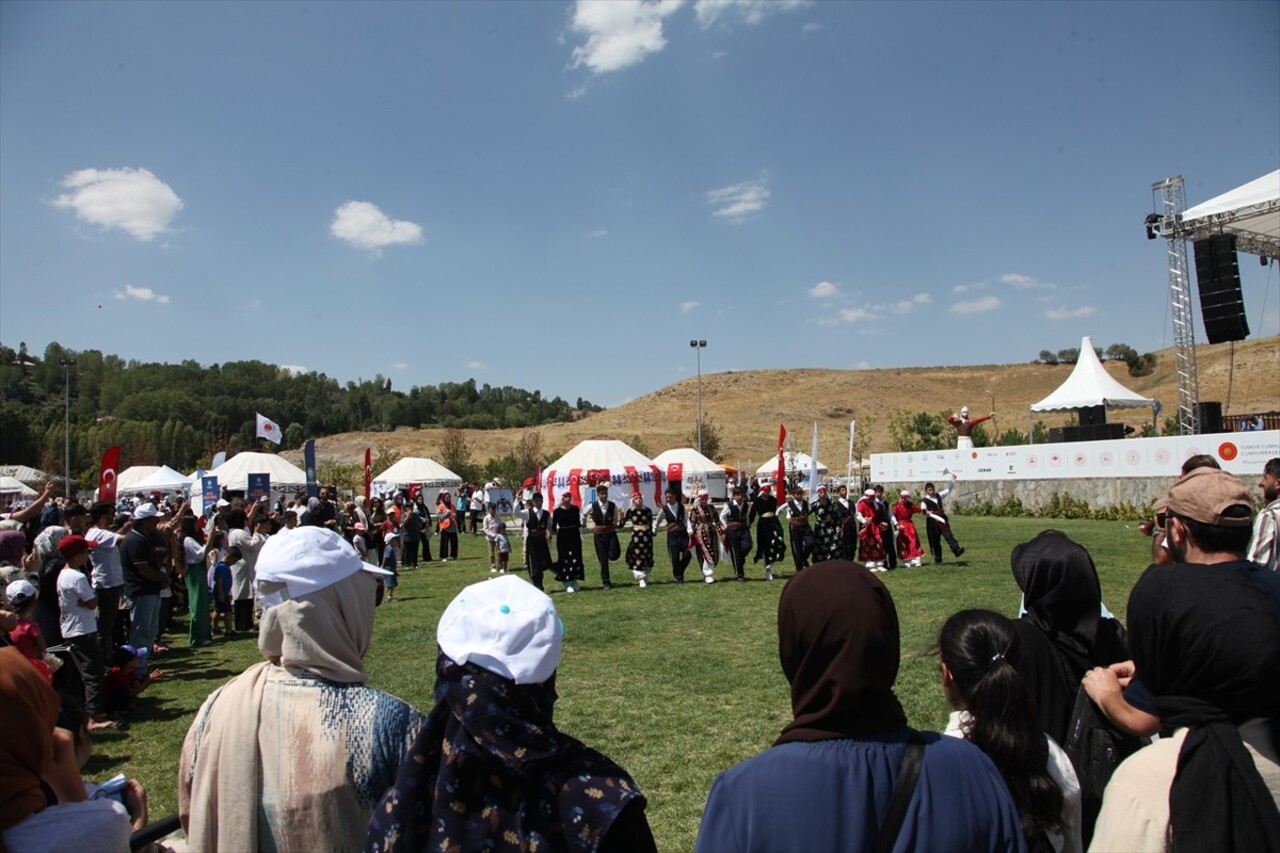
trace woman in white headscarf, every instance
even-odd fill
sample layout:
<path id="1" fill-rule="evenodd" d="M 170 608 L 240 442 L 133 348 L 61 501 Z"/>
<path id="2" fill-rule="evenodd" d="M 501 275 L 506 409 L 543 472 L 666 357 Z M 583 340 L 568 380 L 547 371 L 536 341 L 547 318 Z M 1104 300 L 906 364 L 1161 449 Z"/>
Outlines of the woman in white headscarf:
<path id="1" fill-rule="evenodd" d="M 179 815 L 192 850 L 355 850 L 362 849 L 372 809 L 394 779 L 398 765 L 422 723 L 423 715 L 405 702 L 367 686 L 363 662 L 372 638 L 377 568 L 362 562 L 352 546 L 331 530 L 304 526 L 288 537 L 273 537 L 263 547 L 256 570 L 264 607 L 258 646 L 266 658 L 213 693 L 200 709 L 183 745 L 179 782 Z"/>

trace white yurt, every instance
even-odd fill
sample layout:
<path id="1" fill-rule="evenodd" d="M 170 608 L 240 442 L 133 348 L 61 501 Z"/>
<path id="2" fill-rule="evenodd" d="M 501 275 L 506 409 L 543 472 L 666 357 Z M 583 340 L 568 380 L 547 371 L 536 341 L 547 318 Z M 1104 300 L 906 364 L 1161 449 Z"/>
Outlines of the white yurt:
<path id="1" fill-rule="evenodd" d="M 727 478 L 725 469 L 692 447 L 668 449 L 652 460 L 663 472 L 668 483 L 679 483 L 685 496 L 693 496 L 701 488 L 707 488 L 711 500 L 727 500 Z"/>
<path id="2" fill-rule="evenodd" d="M 539 488 L 544 496 L 544 507 L 549 510 L 557 506 L 560 494 L 568 490 L 574 497 L 574 502 L 579 508 L 592 501 L 594 487 L 603 482 L 610 485 L 610 497 L 620 508 L 628 506 L 631 493 L 638 491 L 642 494 L 645 506 L 656 510 L 664 503 L 664 471 L 650 459 L 621 441 L 608 439 L 590 439 L 582 442 L 543 470 Z"/>
<path id="3" fill-rule="evenodd" d="M 462 478 L 449 469 L 432 459 L 423 457 L 406 457 L 399 460 L 371 480 L 371 490 L 379 495 L 395 489 L 407 489 L 413 486 L 420 486 L 432 499 L 440 488 L 452 491 L 462 484 Z"/>
<path id="4" fill-rule="evenodd" d="M 219 488 L 224 490 L 243 491 L 248 487 L 248 475 L 264 473 L 269 474 L 271 490 L 278 492 L 287 489 L 306 487 L 306 472 L 276 454 L 256 452 L 242 452 L 227 460 L 224 464 L 206 472 L 206 476 L 213 476 L 217 478 Z"/>

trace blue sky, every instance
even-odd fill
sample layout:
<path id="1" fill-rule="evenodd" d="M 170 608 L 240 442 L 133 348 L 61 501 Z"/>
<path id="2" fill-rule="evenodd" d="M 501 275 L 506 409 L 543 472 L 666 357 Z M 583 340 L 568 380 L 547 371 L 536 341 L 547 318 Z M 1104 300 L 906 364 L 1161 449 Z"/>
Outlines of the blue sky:
<path id="1" fill-rule="evenodd" d="M 384 374 L 399 388 L 469 378 L 614 406 L 694 373 L 690 338 L 706 339 L 703 372 L 790 367 L 850 368 L 1019 361 L 1078 344 L 1082 334 L 1147 350 L 1171 344 L 1163 246 L 1142 236 L 1153 181 L 1184 173 L 1190 206 L 1280 167 L 1280 3 L 1151 3 L 588 2 L 474 3 L 7 3 L 0 4 L 0 341 L 41 351 L 50 340 L 149 361 L 260 359 L 349 379 Z M 1247 312 L 1255 335 L 1280 331 L 1278 273 L 1241 256 Z"/>

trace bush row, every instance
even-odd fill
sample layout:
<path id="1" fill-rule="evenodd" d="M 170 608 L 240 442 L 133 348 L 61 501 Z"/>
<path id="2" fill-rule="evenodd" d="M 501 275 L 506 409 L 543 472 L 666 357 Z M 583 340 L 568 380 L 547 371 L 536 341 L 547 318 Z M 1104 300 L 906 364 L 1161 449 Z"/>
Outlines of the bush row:
<path id="1" fill-rule="evenodd" d="M 1153 517 L 1153 508 L 1150 503 L 1137 507 L 1126 502 L 1104 507 L 1092 507 L 1088 502 L 1065 493 L 1053 493 L 1043 507 L 1026 507 L 1018 497 L 1011 495 L 998 502 L 980 500 L 952 507 L 953 514 L 969 516 L 1051 518 L 1141 521 Z"/>

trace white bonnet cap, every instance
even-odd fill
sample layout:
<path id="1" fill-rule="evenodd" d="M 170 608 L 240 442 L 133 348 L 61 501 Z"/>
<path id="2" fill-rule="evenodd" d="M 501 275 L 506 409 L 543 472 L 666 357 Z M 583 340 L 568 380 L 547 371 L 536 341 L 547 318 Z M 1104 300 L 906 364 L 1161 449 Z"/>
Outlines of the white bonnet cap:
<path id="1" fill-rule="evenodd" d="M 528 582 L 512 575 L 506 575 L 466 587 L 452 601 L 441 616 L 437 633 L 438 643 L 443 653 L 458 664 L 472 663 L 519 684 L 536 684 L 545 682 L 555 672 L 561 654 L 563 628 L 551 598 Z"/>

